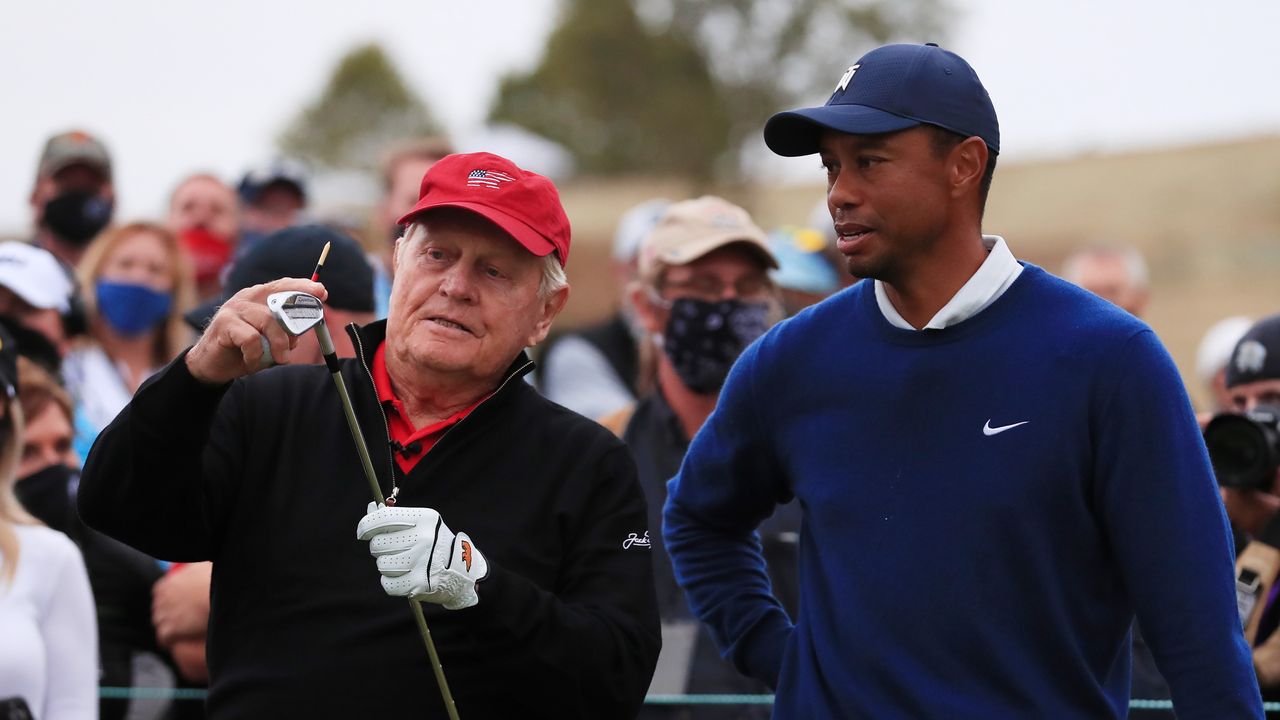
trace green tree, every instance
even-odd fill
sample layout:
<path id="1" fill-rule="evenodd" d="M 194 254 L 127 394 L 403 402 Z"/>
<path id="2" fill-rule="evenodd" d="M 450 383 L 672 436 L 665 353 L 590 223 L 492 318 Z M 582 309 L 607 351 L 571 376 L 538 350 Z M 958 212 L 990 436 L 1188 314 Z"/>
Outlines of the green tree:
<path id="1" fill-rule="evenodd" d="M 799 103 L 823 101 L 845 68 L 869 48 L 897 39 L 938 40 L 950 13 L 940 0 L 566 0 L 561 21 L 550 37 L 541 63 L 533 72 L 504 79 L 490 119 L 515 123 L 566 146 L 583 171 L 606 174 L 641 172 L 676 173 L 698 178 L 731 177 L 738 171 L 738 152 L 757 138 L 768 115 Z"/>
<path id="2" fill-rule="evenodd" d="M 700 50 L 672 30 L 654 31 L 643 24 L 627 0 L 568 0 L 561 22 L 549 38 L 542 61 L 531 73 L 504 77 L 489 119 L 518 125 L 567 147 L 582 172 L 606 175 L 625 173 L 682 174 L 700 178 L 709 177 L 715 162 L 728 147 L 729 118 L 727 106 Z"/>
<path id="3" fill-rule="evenodd" d="M 951 12 L 941 0 L 636 0 L 654 24 L 665 25 L 701 48 L 736 120 L 732 133 L 735 143 L 758 132 L 770 114 L 797 104 L 826 101 L 846 67 L 871 48 L 893 41 L 941 42 L 942 29 L 949 22 Z"/>
<path id="4" fill-rule="evenodd" d="M 322 168 L 345 170 L 374 170 L 380 155 L 388 143 L 402 138 L 438 134 L 439 129 L 423 102 L 409 89 L 381 47 L 375 43 L 351 49 L 339 62 L 320 97 L 302 110 L 279 138 L 278 145 L 283 152 L 306 160 Z"/>

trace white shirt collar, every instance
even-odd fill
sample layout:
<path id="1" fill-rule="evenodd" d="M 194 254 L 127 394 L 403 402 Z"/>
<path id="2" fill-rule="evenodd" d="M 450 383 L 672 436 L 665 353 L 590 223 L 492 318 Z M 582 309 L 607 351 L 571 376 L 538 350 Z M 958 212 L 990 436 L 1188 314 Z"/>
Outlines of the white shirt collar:
<path id="1" fill-rule="evenodd" d="M 980 267 L 962 287 L 935 315 L 922 329 L 940 329 L 957 324 L 981 312 L 1001 296 L 1013 283 L 1024 269 L 1016 260 L 1002 237 L 993 235 L 984 235 L 982 241 L 989 254 Z M 874 287 L 877 303 L 886 320 L 896 327 L 908 330 L 915 330 L 900 314 L 890 300 L 881 280 L 874 280 Z"/>

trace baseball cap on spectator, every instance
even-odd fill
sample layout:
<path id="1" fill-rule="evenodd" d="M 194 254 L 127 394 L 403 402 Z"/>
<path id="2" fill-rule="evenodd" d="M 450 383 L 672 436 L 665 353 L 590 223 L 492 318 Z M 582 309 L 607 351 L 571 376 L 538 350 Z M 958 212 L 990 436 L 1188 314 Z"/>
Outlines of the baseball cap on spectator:
<path id="1" fill-rule="evenodd" d="M 0 388 L 10 400 L 15 396 L 18 379 L 17 372 L 17 365 L 18 349 L 16 343 L 5 328 L 0 325 Z"/>
<path id="2" fill-rule="evenodd" d="M 29 305 L 39 309 L 53 309 L 64 315 L 69 311 L 74 288 L 72 280 L 52 254 L 45 250 L 19 241 L 0 242 L 0 286 L 8 289 Z"/>
<path id="3" fill-rule="evenodd" d="M 1243 336 L 1253 326 L 1253 319 L 1243 316 L 1232 316 L 1215 323 L 1204 335 L 1198 347 L 1196 355 L 1196 374 L 1202 383 L 1209 383 L 1219 371 L 1224 369 L 1231 358 L 1233 350 Z"/>
<path id="4" fill-rule="evenodd" d="M 544 176 L 520 168 L 508 159 L 489 153 L 450 154 L 431 166 L 422 180 L 418 203 L 397 222 L 406 226 L 427 210 L 445 207 L 459 208 L 478 214 L 499 227 L 535 256 L 544 257 L 554 252 L 562 266 L 566 265 L 570 247 L 571 227 L 554 184 Z"/>
<path id="5" fill-rule="evenodd" d="M 640 247 L 644 239 L 658 223 L 666 209 L 671 205 L 671 201 L 664 198 L 654 198 L 633 206 L 621 216 L 615 234 L 612 250 L 612 259 L 627 264 L 636 260 Z"/>
<path id="6" fill-rule="evenodd" d="M 322 225 L 304 225 L 286 228 L 267 236 L 236 261 L 229 271 L 222 297 L 202 304 L 184 315 L 185 322 L 202 332 L 221 304 L 242 289 L 286 277 L 309 278 L 326 242 L 332 244 L 320 280 L 328 291 L 327 305 L 337 309 L 359 312 L 374 312 L 373 270 L 362 248 L 355 240 L 331 227 Z"/>
<path id="7" fill-rule="evenodd" d="M 688 264 L 722 247 L 739 243 L 756 254 L 768 268 L 778 268 L 778 262 L 768 247 L 766 234 L 752 220 L 745 210 L 719 197 L 703 196 L 699 198 L 673 203 L 666 211 L 653 230 L 642 243 L 639 256 L 639 276 L 643 282 L 650 283 L 656 280 L 663 268 Z"/>
<path id="8" fill-rule="evenodd" d="M 780 265 L 771 275 L 774 281 L 780 287 L 818 295 L 832 293 L 840 287 L 838 274 L 825 255 L 826 240 L 821 232 L 812 228 L 784 227 L 768 233 L 768 245 Z"/>
<path id="9" fill-rule="evenodd" d="M 764 129 L 764 140 L 772 151 L 781 156 L 801 156 L 816 153 L 821 135 L 826 129 L 853 134 L 878 134 L 898 131 L 924 124 L 940 127 L 966 137 L 979 136 L 993 153 L 998 153 L 1000 143 L 998 122 L 992 101 L 973 68 L 960 56 L 931 43 L 923 45 L 901 44 L 887 45 L 870 51 L 846 70 L 826 105 L 777 113 L 768 120 Z"/>
<path id="10" fill-rule="evenodd" d="M 38 176 L 49 177 L 66 168 L 75 165 L 83 165 L 92 168 L 108 181 L 112 179 L 112 164 L 110 156 L 104 144 L 89 133 L 79 130 L 74 130 L 54 135 L 47 140 L 41 155 L 38 167 Z"/>
<path id="11" fill-rule="evenodd" d="M 1258 381 L 1280 379 L 1280 313 L 1259 320 L 1244 334 L 1234 348 L 1230 361 L 1226 368 L 1225 385 L 1230 388 Z"/>
<path id="12" fill-rule="evenodd" d="M 291 187 L 298 195 L 304 206 L 307 201 L 307 171 L 304 165 L 298 161 L 288 158 L 276 158 L 267 165 L 249 170 L 244 176 L 237 187 L 237 192 L 243 203 L 253 205 L 267 188 L 279 185 Z"/>

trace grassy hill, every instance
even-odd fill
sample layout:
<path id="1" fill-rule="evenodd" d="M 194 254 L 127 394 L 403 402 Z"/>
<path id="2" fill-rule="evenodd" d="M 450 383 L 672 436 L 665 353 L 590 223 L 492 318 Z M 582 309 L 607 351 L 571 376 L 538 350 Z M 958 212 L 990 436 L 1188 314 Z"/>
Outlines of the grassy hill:
<path id="1" fill-rule="evenodd" d="M 1203 145 L 1111 155 L 1090 155 L 1001 166 L 997 171 L 985 220 L 985 231 L 1005 236 L 1017 256 L 1056 272 L 1066 254 L 1076 247 L 1100 242 L 1135 245 L 1146 254 L 1152 274 L 1152 300 L 1147 319 L 1170 349 L 1197 401 L 1203 393 L 1191 378 L 1195 349 L 1204 331 L 1217 320 L 1231 314 L 1258 316 L 1280 311 L 1280 135 Z M 574 292 L 561 325 L 568 327 L 608 314 L 616 292 L 605 269 L 615 220 L 628 206 L 655 195 L 683 199 L 697 190 L 675 181 L 607 181 L 579 180 L 564 187 L 564 199 L 575 228 L 575 243 L 569 269 Z M 746 205 L 764 227 L 801 222 L 824 192 L 823 186 L 803 186 L 718 188 L 711 190 Z"/>

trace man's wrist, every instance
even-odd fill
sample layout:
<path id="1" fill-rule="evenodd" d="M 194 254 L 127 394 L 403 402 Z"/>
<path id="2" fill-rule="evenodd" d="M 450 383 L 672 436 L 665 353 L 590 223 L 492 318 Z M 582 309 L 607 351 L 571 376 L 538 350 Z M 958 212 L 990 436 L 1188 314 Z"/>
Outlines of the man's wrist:
<path id="1" fill-rule="evenodd" d="M 202 358 L 207 354 L 207 350 L 199 342 L 188 349 L 183 357 L 183 363 L 189 376 L 203 386 L 213 388 L 227 385 L 228 381 L 212 378 L 204 374 L 201 369 Z"/>

